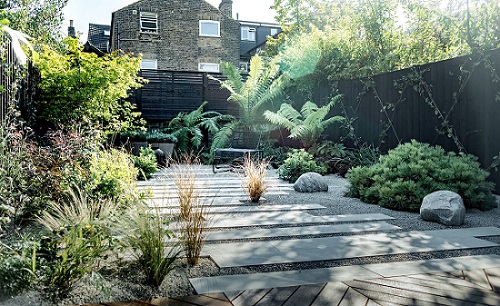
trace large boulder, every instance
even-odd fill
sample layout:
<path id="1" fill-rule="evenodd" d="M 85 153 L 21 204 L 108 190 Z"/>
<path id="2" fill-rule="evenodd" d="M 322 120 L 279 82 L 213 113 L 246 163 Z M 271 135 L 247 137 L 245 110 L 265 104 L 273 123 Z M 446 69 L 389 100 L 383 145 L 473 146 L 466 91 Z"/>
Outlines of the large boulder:
<path id="1" fill-rule="evenodd" d="M 294 185 L 294 189 L 298 192 L 310 192 L 308 193 L 315 192 L 328 191 L 328 185 L 326 181 L 323 176 L 317 173 L 313 172 L 308 172 L 301 175 L 297 180 Z"/>
<path id="2" fill-rule="evenodd" d="M 446 225 L 457 226 L 463 224 L 465 217 L 465 208 L 462 197 L 453 191 L 436 191 L 424 197 L 420 210 L 420 214 L 423 220 L 437 222 Z"/>

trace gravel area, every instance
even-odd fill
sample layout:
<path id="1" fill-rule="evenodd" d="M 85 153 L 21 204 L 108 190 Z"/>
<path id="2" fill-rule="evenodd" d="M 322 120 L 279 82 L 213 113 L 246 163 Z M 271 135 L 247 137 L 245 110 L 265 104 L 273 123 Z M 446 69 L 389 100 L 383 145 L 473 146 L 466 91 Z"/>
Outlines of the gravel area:
<path id="1" fill-rule="evenodd" d="M 58 304 L 62 305 L 143 299 L 164 296 L 182 296 L 195 294 L 188 281 L 189 277 L 197 277 L 238 274 L 305 269 L 397 261 L 426 259 L 485 254 L 500 254 L 500 247 L 487 248 L 458 251 L 415 253 L 400 255 L 379 256 L 362 258 L 290 264 L 284 264 L 220 269 L 208 258 L 202 258 L 199 266 L 190 269 L 184 261 L 179 260 L 179 268 L 171 273 L 166 281 L 157 289 L 142 285 L 139 270 L 132 264 L 126 261 L 120 268 L 104 268 L 100 271 L 101 277 L 87 278 L 82 280 L 70 294 L 68 298 Z M 266 204 L 305 204 L 312 203 L 324 205 L 327 209 L 308 211 L 308 213 L 315 215 L 361 214 L 368 213 L 382 213 L 395 218 L 386 222 L 400 227 L 401 231 L 422 230 L 432 230 L 454 228 L 431 222 L 423 221 L 417 213 L 413 213 L 389 210 L 376 205 L 363 203 L 358 199 L 345 197 L 344 194 L 349 184 L 344 178 L 334 175 L 325 176 L 330 188 L 328 192 L 309 194 L 299 193 L 291 190 L 287 196 L 269 195 L 264 195 L 267 200 Z M 468 210 L 466 214 L 465 223 L 460 227 L 500 226 L 500 206 L 495 209 L 485 212 L 475 209 Z M 42 298 L 38 292 L 27 292 L 21 296 L 5 301 L 0 300 L 0 304 L 7 306 L 22 305 L 51 305 Z M 500 243 L 500 237 L 488 237 L 490 241 Z M 218 173 L 217 176 L 235 176 L 231 173 Z M 270 175 L 274 174 L 274 170 L 270 170 Z M 500 196 L 496 201 L 500 204 Z"/>

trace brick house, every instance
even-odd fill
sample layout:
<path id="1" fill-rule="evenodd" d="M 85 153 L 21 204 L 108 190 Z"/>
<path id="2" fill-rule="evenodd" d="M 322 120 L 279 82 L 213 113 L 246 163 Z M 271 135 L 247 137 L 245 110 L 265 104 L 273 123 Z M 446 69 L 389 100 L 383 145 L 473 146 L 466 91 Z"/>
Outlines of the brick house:
<path id="1" fill-rule="evenodd" d="M 141 53 L 143 58 L 142 68 L 182 71 L 196 71 L 219 72 L 219 65 L 222 60 L 238 65 L 239 61 L 239 48 L 240 26 L 238 22 L 231 18 L 232 10 L 232 0 L 222 0 L 219 10 L 203 0 L 141 0 L 127 6 L 113 13 L 111 27 L 111 50 L 121 50 L 125 52 Z"/>
<path id="2" fill-rule="evenodd" d="M 253 22 L 240 22 L 232 18 L 232 0 L 222 0 L 218 9 L 203 0 L 140 0 L 117 11 L 112 14 L 110 37 L 110 49 L 142 54 L 143 60 L 140 66 L 144 69 L 154 69 L 180 71 L 220 72 L 220 62 L 224 61 L 238 65 L 243 69 L 247 69 L 250 57 L 254 54 L 257 47 L 265 42 L 268 35 L 274 35 L 281 31 L 279 25 Z"/>

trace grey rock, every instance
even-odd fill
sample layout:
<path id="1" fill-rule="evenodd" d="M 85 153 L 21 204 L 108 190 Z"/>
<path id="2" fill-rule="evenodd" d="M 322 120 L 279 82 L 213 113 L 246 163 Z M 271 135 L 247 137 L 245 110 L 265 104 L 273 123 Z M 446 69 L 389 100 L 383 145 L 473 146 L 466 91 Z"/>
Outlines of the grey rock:
<path id="1" fill-rule="evenodd" d="M 453 191 L 443 191 L 434 192 L 424 197 L 420 210 L 420 214 L 423 220 L 436 222 L 447 225 L 457 226 L 463 224 L 465 217 L 465 208 L 462 197 Z"/>
<path id="2" fill-rule="evenodd" d="M 301 175 L 297 180 L 294 185 L 295 191 L 300 192 L 309 192 L 307 193 L 315 192 L 328 191 L 328 184 L 324 177 L 318 173 L 312 172 L 308 172 Z"/>

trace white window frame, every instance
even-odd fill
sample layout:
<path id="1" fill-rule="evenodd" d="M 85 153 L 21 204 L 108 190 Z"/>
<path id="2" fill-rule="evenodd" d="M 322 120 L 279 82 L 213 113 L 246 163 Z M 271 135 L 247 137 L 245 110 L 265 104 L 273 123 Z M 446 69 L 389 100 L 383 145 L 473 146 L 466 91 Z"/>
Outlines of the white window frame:
<path id="1" fill-rule="evenodd" d="M 279 29 L 273 28 L 271 28 L 270 32 L 271 34 L 269 35 L 274 36 L 279 33 Z"/>
<path id="2" fill-rule="evenodd" d="M 244 41 L 256 41 L 256 29 L 248 26 L 242 26 L 241 29 L 241 40 Z"/>
<path id="3" fill-rule="evenodd" d="M 110 36 L 110 30 L 104 30 L 103 33 L 104 36 Z"/>
<path id="4" fill-rule="evenodd" d="M 220 65 L 217 63 L 208 63 L 204 62 L 206 63 L 199 63 L 198 66 L 198 71 L 202 72 L 206 72 L 219 73 L 220 71 Z"/>
<path id="5" fill-rule="evenodd" d="M 158 16 L 156 13 L 146 12 L 140 12 L 140 32 L 143 33 L 158 33 Z M 156 27 L 147 27 L 142 24 L 145 23 L 154 23 Z"/>
<path id="6" fill-rule="evenodd" d="M 249 70 L 249 63 L 245 61 L 240 61 L 239 64 L 239 70 L 246 72 L 250 71 Z"/>
<path id="7" fill-rule="evenodd" d="M 143 69 L 157 69 L 157 60 L 155 59 L 142 59 L 140 64 L 140 68 Z"/>
<path id="8" fill-rule="evenodd" d="M 199 36 L 210 37 L 220 37 L 220 23 L 219 21 L 209 20 L 199 20 Z M 217 34 L 208 33 L 204 33 L 203 30 L 203 25 L 205 24 L 216 24 L 217 26 Z"/>

